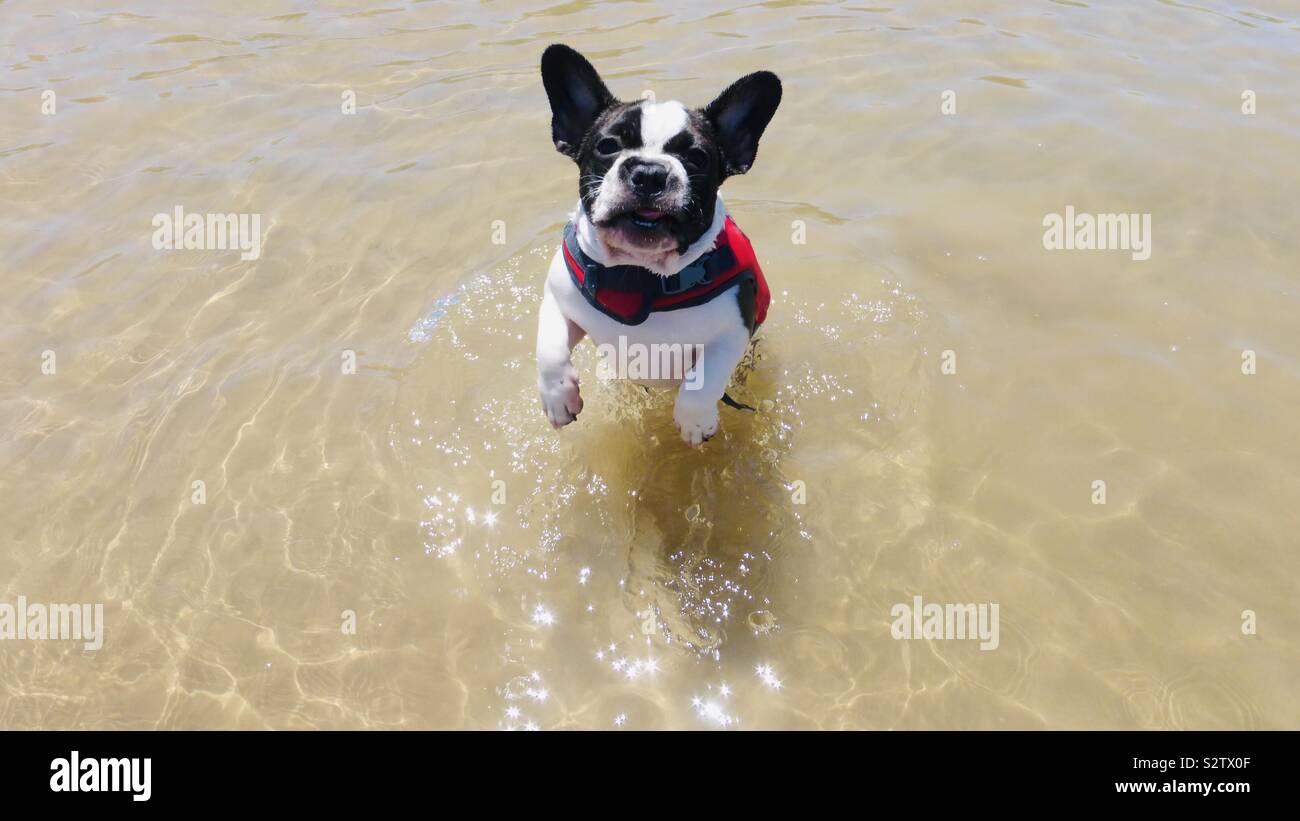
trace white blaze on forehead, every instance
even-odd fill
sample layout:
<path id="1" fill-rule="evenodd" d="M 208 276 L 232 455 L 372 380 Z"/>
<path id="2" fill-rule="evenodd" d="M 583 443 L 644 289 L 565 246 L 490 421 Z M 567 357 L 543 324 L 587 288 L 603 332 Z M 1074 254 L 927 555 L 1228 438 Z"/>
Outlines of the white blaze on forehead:
<path id="1" fill-rule="evenodd" d="M 641 136 L 644 149 L 652 151 L 662 151 L 663 147 L 668 141 L 687 128 L 689 121 L 688 113 L 684 106 L 675 100 L 664 102 L 647 102 L 642 105 L 641 116 Z"/>

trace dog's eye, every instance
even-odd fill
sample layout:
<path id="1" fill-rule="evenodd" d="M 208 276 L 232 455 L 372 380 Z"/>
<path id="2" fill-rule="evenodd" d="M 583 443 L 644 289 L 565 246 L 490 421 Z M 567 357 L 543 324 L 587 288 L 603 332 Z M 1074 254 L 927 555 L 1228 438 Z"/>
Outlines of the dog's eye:
<path id="1" fill-rule="evenodd" d="M 709 154 L 700 148 L 692 148 L 686 152 L 685 157 L 686 164 L 694 170 L 703 170 L 707 168 L 709 160 Z"/>
<path id="2" fill-rule="evenodd" d="M 619 153 L 622 147 L 618 139 L 611 137 L 605 137 L 598 142 L 595 147 L 598 154 L 606 156 Z"/>

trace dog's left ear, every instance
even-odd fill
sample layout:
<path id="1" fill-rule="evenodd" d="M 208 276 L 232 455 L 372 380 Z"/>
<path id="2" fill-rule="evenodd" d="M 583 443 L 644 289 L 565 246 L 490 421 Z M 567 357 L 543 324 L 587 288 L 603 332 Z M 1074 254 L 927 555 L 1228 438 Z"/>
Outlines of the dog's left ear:
<path id="1" fill-rule="evenodd" d="M 576 160 L 582 141 L 600 113 L 615 101 L 592 65 L 576 50 L 561 44 L 553 44 L 544 51 L 541 60 L 541 71 L 544 85 L 553 114 L 552 127 L 553 141 L 558 151 Z"/>
<path id="2" fill-rule="evenodd" d="M 760 71 L 741 78 L 726 89 L 711 103 L 703 109 L 704 116 L 712 123 L 722 152 L 724 176 L 746 173 L 755 160 L 759 139 L 773 116 L 781 100 L 782 88 L 779 78 L 772 72 Z"/>

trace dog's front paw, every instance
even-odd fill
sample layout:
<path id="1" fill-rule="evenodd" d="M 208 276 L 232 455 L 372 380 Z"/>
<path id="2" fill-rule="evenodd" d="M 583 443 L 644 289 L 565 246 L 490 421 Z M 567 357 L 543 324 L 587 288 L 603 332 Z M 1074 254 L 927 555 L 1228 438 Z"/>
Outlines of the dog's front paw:
<path id="1" fill-rule="evenodd" d="M 685 393 L 679 395 L 675 405 L 674 418 L 677 428 L 685 442 L 692 446 L 698 446 L 718 432 L 719 421 L 716 401 L 694 399 L 684 399 Z"/>
<path id="2" fill-rule="evenodd" d="M 584 406 L 580 395 L 578 378 L 574 369 L 570 366 L 559 376 L 552 379 L 542 378 L 539 382 L 540 400 L 546 416 L 554 428 L 558 429 L 574 421 Z"/>

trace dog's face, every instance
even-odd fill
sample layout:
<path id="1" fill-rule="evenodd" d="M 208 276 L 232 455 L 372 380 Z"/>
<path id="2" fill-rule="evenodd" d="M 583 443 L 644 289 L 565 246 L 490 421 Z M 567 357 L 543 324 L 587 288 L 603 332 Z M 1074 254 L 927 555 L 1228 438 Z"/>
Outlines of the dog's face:
<path id="1" fill-rule="evenodd" d="M 771 72 L 756 72 L 737 81 L 703 109 L 689 109 L 677 102 L 620 102 L 613 98 L 591 64 L 577 52 L 564 45 L 552 45 L 542 54 L 541 71 L 552 111 L 552 136 L 557 149 L 578 163 L 580 201 L 607 251 L 619 259 L 659 269 L 664 258 L 682 254 L 703 235 L 713 221 L 718 188 L 728 176 L 747 172 L 755 158 L 759 139 L 781 100 L 781 81 Z"/>

